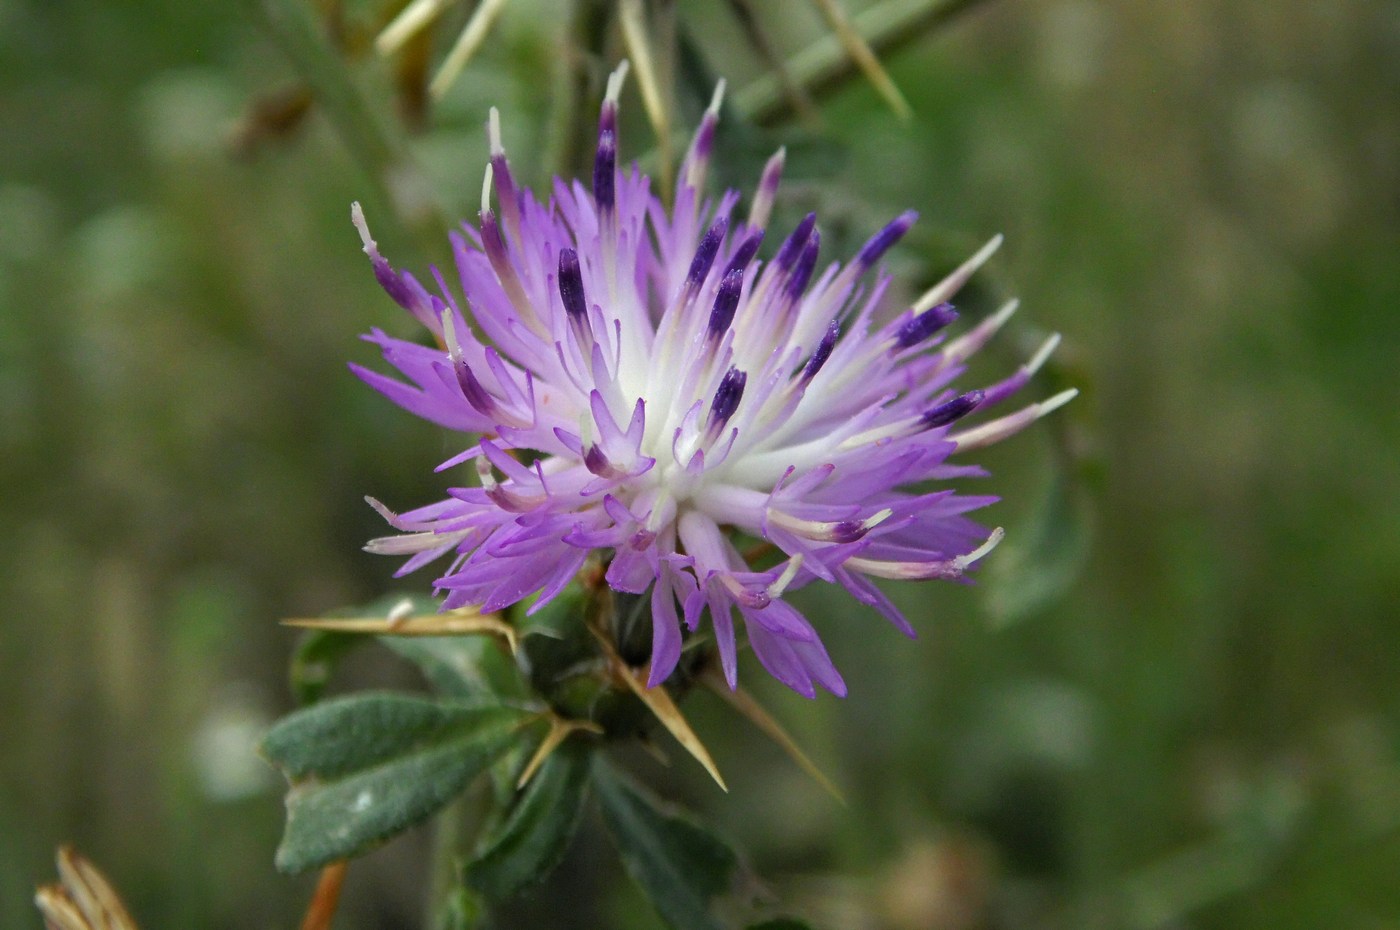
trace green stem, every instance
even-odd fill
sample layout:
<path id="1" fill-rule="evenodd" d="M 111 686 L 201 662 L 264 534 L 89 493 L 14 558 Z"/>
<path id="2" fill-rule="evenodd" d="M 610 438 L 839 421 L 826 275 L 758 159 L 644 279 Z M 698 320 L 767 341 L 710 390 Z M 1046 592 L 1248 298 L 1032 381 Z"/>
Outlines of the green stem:
<path id="1" fill-rule="evenodd" d="M 590 59 L 601 57 L 611 19 L 610 4 L 601 0 L 574 0 L 570 7 L 555 75 L 545 164 L 546 174 L 561 177 L 583 176 L 589 165 L 594 143 L 592 136 L 592 113 L 587 105 L 592 86 Z"/>
<path id="2" fill-rule="evenodd" d="M 379 208 L 376 212 L 393 219 L 400 233 L 417 242 L 430 257 L 442 249 L 441 232 L 448 226 L 420 170 L 409 158 L 401 141 L 390 134 L 352 81 L 344 61 L 317 19 L 310 3 L 305 0 L 244 0 L 251 17 L 264 29 L 289 60 L 340 137 L 350 155 L 373 184 L 371 201 Z"/>
<path id="3" fill-rule="evenodd" d="M 779 88 L 790 111 L 798 116 L 801 121 L 811 127 L 820 126 L 820 116 L 811 98 L 792 76 L 786 63 L 762 27 L 750 0 L 728 0 L 731 12 L 745 34 L 746 38 Z"/>
<path id="4" fill-rule="evenodd" d="M 852 17 L 853 26 L 876 54 L 890 55 L 986 0 L 886 0 Z M 848 55 L 835 34 L 828 34 L 791 58 L 786 65 L 789 79 L 814 98 L 825 95 L 858 72 L 858 66 Z M 791 94 L 784 91 L 782 74 L 771 71 L 734 95 L 736 109 L 756 124 L 771 125 L 792 114 L 794 104 Z"/>

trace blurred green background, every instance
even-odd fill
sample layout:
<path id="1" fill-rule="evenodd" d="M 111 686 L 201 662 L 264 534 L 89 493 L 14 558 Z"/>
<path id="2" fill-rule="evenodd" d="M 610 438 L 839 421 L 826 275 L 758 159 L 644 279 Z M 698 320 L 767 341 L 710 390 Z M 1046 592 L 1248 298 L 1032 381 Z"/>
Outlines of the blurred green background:
<path id="1" fill-rule="evenodd" d="M 859 79 L 819 99 L 822 170 L 787 187 L 785 210 L 820 204 L 826 225 L 858 238 L 907 205 L 921 211 L 923 231 L 890 260 L 906 278 L 929 277 L 997 230 L 1008 236 L 973 303 L 1016 292 L 1025 309 L 984 374 L 1007 369 L 1047 330 L 1065 333 L 1060 366 L 1041 390 L 1077 383 L 1084 395 L 1049 423 L 983 456 L 1009 537 L 982 585 L 896 588 L 923 634 L 911 644 L 869 612 L 806 593 L 852 695 L 811 703 L 747 677 L 849 797 L 837 805 L 758 734 L 705 695 L 686 705 L 732 785 L 724 797 L 686 760 L 638 767 L 733 838 L 785 907 L 827 928 L 1400 928 L 1400 327 L 1400 4 L 1362 0 L 988 0 L 886 59 L 916 114 L 902 124 Z M 284 668 L 295 638 L 275 621 L 420 587 L 428 575 L 391 582 L 392 563 L 358 549 L 380 526 L 362 494 L 402 507 L 434 500 L 451 438 L 399 411 L 348 375 L 345 360 L 375 361 L 356 335 L 376 325 L 407 336 L 410 323 L 375 287 L 347 211 L 374 191 L 324 118 L 235 158 L 229 138 L 256 98 L 292 84 L 293 70 L 240 4 L 0 2 L 0 603 L 0 926 L 37 927 L 32 886 L 51 879 L 53 846 L 70 840 L 108 871 L 146 927 L 295 927 L 312 883 L 273 872 L 283 786 L 248 747 L 290 703 Z M 518 2 L 411 149 L 445 202 L 464 214 L 480 190 L 486 107 L 500 106 L 517 171 L 540 183 L 558 19 L 546 2 Z M 517 926 L 652 927 L 654 920 L 603 852 L 593 823 L 561 875 L 520 907 Z M 351 867 L 340 928 L 394 928 L 418 924 L 431 834 L 420 829 Z M 679 13 L 711 67 L 742 89 L 764 73 L 723 4 L 680 0 Z M 780 50 L 792 54 L 823 33 L 808 3 L 757 5 Z M 415 686 L 413 674 L 385 655 L 364 653 L 346 681 Z M 389 114 L 384 68 L 364 61 L 351 70 L 362 90 Z M 394 263 L 421 269 L 425 255 L 382 223 L 376 230 Z M 634 85 L 624 151 L 649 147 Z"/>

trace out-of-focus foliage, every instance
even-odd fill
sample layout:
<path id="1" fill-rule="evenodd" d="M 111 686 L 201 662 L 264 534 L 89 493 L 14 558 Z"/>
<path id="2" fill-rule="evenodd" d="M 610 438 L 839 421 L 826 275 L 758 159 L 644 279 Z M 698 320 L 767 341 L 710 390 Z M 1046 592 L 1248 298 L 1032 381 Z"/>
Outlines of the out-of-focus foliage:
<path id="1" fill-rule="evenodd" d="M 768 688 L 760 695 L 847 794 L 843 808 L 719 702 L 698 694 L 685 708 L 731 783 L 723 796 L 691 765 L 635 760 L 666 796 L 683 795 L 743 851 L 789 911 L 822 928 L 1381 926 L 1400 917 L 1400 618 L 1396 304 L 1400 304 L 1400 16 L 1370 2 L 994 0 L 886 60 L 916 116 L 901 124 L 859 80 L 818 103 L 822 132 L 847 151 L 836 176 L 786 185 L 780 207 L 794 214 L 820 202 L 832 237 L 864 235 L 906 205 L 921 210 L 923 236 L 892 257 L 907 277 L 934 273 L 996 230 L 1009 237 L 970 313 L 1015 292 L 1031 310 L 1017 335 L 1033 348 L 1041 326 L 1066 333 L 1058 376 L 1086 390 L 1056 421 L 983 456 L 1009 539 L 979 588 L 891 589 L 923 631 L 912 647 L 868 610 L 808 600 L 853 695 L 809 704 Z M 395 410 L 344 371 L 374 354 L 353 338 L 375 324 L 405 335 L 412 329 L 375 287 L 347 214 L 369 184 L 316 114 L 293 138 L 231 158 L 229 135 L 252 99 L 293 81 L 286 62 L 233 4 L 0 4 L 0 561 L 0 735 L 0 926 L 40 926 L 30 901 L 58 843 L 71 840 L 103 866 L 143 927 L 291 927 L 312 887 L 272 867 L 283 815 L 278 777 L 251 749 L 272 718 L 292 708 L 285 667 L 297 639 L 274 621 L 423 587 L 357 547 L 381 528 L 363 493 L 402 507 L 433 499 L 451 440 Z M 464 213 L 479 192 L 486 107 L 500 107 L 514 165 L 537 185 L 547 162 L 545 74 L 555 53 L 544 5 L 518 2 L 410 149 L 444 202 Z M 653 926 L 655 919 L 610 855 L 595 817 L 551 881 L 520 901 L 511 926 Z M 351 866 L 339 927 L 402 927 L 420 921 L 429 836 L 419 831 Z M 710 66 L 742 89 L 760 73 L 724 3 L 677 5 Z M 375 646 L 348 654 L 330 686 L 420 686 L 404 663 Z M 752 4 L 786 55 L 817 38 L 822 23 L 806 4 Z M 389 73 L 371 62 L 353 71 L 371 100 L 389 100 Z M 413 241 L 383 242 L 397 263 L 416 265 Z M 1045 566 L 1083 561 L 1068 589 Z M 640 116 L 623 133 L 646 139 Z"/>

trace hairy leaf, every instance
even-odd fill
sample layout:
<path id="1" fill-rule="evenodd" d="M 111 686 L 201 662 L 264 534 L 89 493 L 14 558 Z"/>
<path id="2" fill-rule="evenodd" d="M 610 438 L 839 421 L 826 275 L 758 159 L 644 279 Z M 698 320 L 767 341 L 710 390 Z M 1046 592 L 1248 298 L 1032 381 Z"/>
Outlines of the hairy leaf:
<path id="1" fill-rule="evenodd" d="M 506 820 L 487 841 L 483 851 L 466 869 L 466 882 L 490 898 L 498 900 L 507 898 L 546 878 L 563 858 L 581 817 L 587 792 L 591 748 L 575 738 L 565 743 L 552 753 L 517 798 Z"/>
<path id="2" fill-rule="evenodd" d="M 289 671 L 290 686 L 294 697 L 299 705 L 308 705 L 320 700 L 336 665 L 343 656 L 366 641 L 363 637 L 335 631 L 311 630 L 302 637 L 291 659 Z"/>
<path id="3" fill-rule="evenodd" d="M 371 641 L 366 635 L 340 630 L 311 628 L 302 636 L 290 662 L 289 674 L 291 690 L 298 704 L 307 706 L 321 699 L 337 664 L 346 654 Z M 408 598 L 396 596 L 381 598 L 367 605 L 337 608 L 324 614 L 322 619 L 332 620 L 368 616 L 389 616 L 394 610 L 428 611 L 436 609 L 435 602 L 428 598 Z"/>
<path id="4" fill-rule="evenodd" d="M 494 696 L 501 699 L 525 699 L 528 691 L 515 663 L 496 638 L 483 635 L 470 636 L 413 637 L 381 636 L 379 641 L 399 655 L 417 665 L 434 689 L 450 697 L 471 697 Z"/>
<path id="5" fill-rule="evenodd" d="M 657 802 L 599 757 L 593 767 L 594 784 L 606 824 L 629 874 L 637 882 L 667 923 L 678 930 L 716 930 L 721 926 L 710 912 L 710 900 L 728 889 L 738 862 L 735 854 L 724 842 L 681 814 L 663 809 Z"/>
<path id="6" fill-rule="evenodd" d="M 279 870 L 296 872 L 353 856 L 420 821 L 458 795 L 485 767 L 522 740 L 537 738 L 542 727 L 529 726 L 538 717 L 529 711 L 492 704 L 434 701 L 410 696 L 376 693 L 329 701 L 294 713 L 276 724 L 265 739 L 261 751 L 288 776 L 287 825 L 276 859 Z"/>

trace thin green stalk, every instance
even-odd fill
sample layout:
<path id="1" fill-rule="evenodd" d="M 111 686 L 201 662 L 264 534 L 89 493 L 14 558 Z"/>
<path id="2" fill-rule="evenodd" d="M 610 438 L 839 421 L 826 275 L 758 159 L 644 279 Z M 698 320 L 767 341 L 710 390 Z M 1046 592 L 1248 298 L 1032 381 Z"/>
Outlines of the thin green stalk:
<path id="1" fill-rule="evenodd" d="M 400 232 L 420 245 L 429 256 L 441 249 L 441 231 L 448 226 L 421 172 L 408 156 L 400 139 L 395 138 L 376 115 L 352 81 L 345 62 L 318 21 L 312 6 L 304 0 L 244 0 L 251 17 L 266 31 L 289 60 L 336 131 L 353 160 L 362 168 L 372 185 L 370 203 L 377 203 L 378 211 L 398 225 Z"/>
<path id="2" fill-rule="evenodd" d="M 786 62 L 781 56 L 759 22 L 751 0 L 728 0 L 732 14 L 744 32 L 746 38 L 780 88 L 790 111 L 798 116 L 801 121 L 810 127 L 817 127 L 820 123 L 820 116 L 814 104 L 804 89 L 793 79 Z"/>
<path id="3" fill-rule="evenodd" d="M 555 77 L 548 134 L 547 155 L 544 166 L 546 175 L 565 177 L 579 176 L 589 166 L 593 147 L 593 120 L 597 115 L 585 104 L 593 88 L 590 71 L 590 58 L 601 58 L 610 22 L 610 4 L 601 0 L 575 0 L 570 5 L 567 23 L 563 32 Z"/>
<path id="4" fill-rule="evenodd" d="M 852 17 L 854 29 L 878 55 L 886 55 L 897 51 L 986 0 L 886 0 Z M 793 82 L 813 97 L 824 96 L 858 71 L 858 65 L 850 57 L 835 33 L 826 35 L 788 60 L 787 69 Z M 781 75 L 771 71 L 734 95 L 734 106 L 747 118 L 758 124 L 770 125 L 792 114 L 793 103 L 790 94 L 785 92 Z"/>

